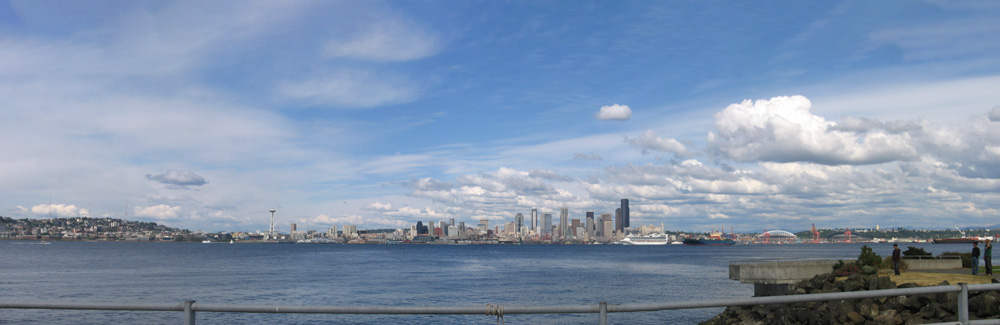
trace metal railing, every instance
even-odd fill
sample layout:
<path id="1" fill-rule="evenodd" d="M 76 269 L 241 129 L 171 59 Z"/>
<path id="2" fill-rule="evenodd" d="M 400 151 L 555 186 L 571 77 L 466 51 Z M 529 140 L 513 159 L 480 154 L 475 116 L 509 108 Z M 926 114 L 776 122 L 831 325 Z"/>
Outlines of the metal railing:
<path id="1" fill-rule="evenodd" d="M 535 306 L 505 306 L 488 304 L 486 308 L 480 307 L 361 306 L 282 306 L 209 304 L 186 301 L 179 304 L 162 303 L 158 304 L 82 303 L 60 302 L 0 302 L 0 309 L 48 309 L 81 310 L 150 311 L 179 311 L 184 313 L 184 325 L 194 325 L 196 312 L 251 313 L 326 314 L 377 314 L 388 315 L 397 314 L 448 315 L 483 315 L 494 316 L 501 322 L 504 315 L 519 314 L 571 314 L 594 313 L 599 314 L 599 324 L 607 324 L 607 314 L 621 312 L 638 312 L 725 307 L 799 303 L 819 301 L 844 300 L 958 292 L 957 310 L 958 322 L 943 324 L 1000 324 L 1000 319 L 978 320 L 969 320 L 968 301 L 968 293 L 979 291 L 1000 291 L 1000 283 L 971 285 L 960 283 L 956 285 L 845 292 L 742 298 L 733 299 L 669 302 L 640 304 L 610 304 L 603 302 L 593 305 Z"/>

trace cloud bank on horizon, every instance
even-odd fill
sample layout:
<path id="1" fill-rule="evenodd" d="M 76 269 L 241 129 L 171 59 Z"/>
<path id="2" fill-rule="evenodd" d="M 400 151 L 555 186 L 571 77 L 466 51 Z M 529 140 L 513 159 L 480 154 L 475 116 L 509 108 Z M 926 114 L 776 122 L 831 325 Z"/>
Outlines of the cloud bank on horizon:
<path id="1" fill-rule="evenodd" d="M 276 208 L 280 230 L 293 221 L 306 230 L 353 223 L 362 228 L 405 228 L 419 220 L 508 220 L 537 206 L 545 214 L 567 206 L 573 219 L 587 212 L 612 213 L 621 197 L 631 199 L 633 224 L 664 224 L 670 229 L 702 231 L 726 225 L 741 230 L 859 227 L 936 227 L 994 225 L 1000 208 L 1000 47 L 992 37 L 1000 31 L 1000 5 L 989 1 L 948 4 L 915 1 L 716 5 L 636 2 L 534 3 L 429 3 L 416 7 L 406 2 L 250 1 L 73 4 L 66 2 L 14 1 L 0 5 L 0 151 L 0 215 L 18 218 L 75 217 L 128 217 L 191 229 L 242 231 L 267 230 L 270 208 Z"/>

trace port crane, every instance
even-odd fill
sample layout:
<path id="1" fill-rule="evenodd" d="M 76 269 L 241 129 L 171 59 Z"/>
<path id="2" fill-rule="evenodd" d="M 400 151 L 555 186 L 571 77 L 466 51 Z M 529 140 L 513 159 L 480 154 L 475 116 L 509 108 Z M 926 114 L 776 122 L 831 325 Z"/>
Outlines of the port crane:
<path id="1" fill-rule="evenodd" d="M 960 238 L 964 238 L 966 237 L 966 233 L 959 228 L 958 229 L 957 225 L 953 224 L 953 227 L 959 232 L 961 236 Z"/>

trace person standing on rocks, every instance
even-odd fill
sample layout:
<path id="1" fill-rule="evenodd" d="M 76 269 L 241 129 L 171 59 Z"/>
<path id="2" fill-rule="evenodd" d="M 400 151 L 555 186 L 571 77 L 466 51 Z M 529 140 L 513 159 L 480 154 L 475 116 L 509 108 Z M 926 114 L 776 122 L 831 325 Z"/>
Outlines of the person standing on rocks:
<path id="1" fill-rule="evenodd" d="M 893 244 L 894 249 L 892 253 L 892 260 L 893 266 L 895 273 L 895 275 L 900 275 L 901 250 L 898 248 L 898 244 Z"/>
<path id="2" fill-rule="evenodd" d="M 993 275 L 992 268 L 992 243 L 988 238 L 985 242 L 985 250 L 983 256 L 985 263 L 985 275 Z"/>
<path id="3" fill-rule="evenodd" d="M 978 242 L 973 242 L 972 256 L 971 261 L 972 267 L 971 274 L 974 275 L 978 275 L 978 267 L 980 254 L 980 250 L 978 246 Z"/>

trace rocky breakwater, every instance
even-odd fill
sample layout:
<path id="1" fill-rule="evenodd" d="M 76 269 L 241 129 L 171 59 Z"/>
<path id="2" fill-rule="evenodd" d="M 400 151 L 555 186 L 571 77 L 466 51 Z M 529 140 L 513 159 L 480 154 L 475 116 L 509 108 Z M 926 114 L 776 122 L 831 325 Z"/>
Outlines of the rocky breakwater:
<path id="1" fill-rule="evenodd" d="M 726 324 L 919 324 L 957 321 L 957 301 L 958 293 L 945 293 L 907 296 L 812 302 L 776 305 L 762 305 L 739 307 L 728 307 L 724 312 L 701 324 L 717 325 Z M 799 281 L 792 289 L 794 294 L 809 294 L 917 287 L 912 283 L 905 283 L 897 286 L 889 277 L 867 276 L 855 274 L 838 281 L 834 274 L 820 274 L 811 279 Z M 971 319 L 1000 318 L 1000 292 L 971 292 L 969 299 L 969 314 Z M 946 281 L 938 285 L 950 285 Z"/>

